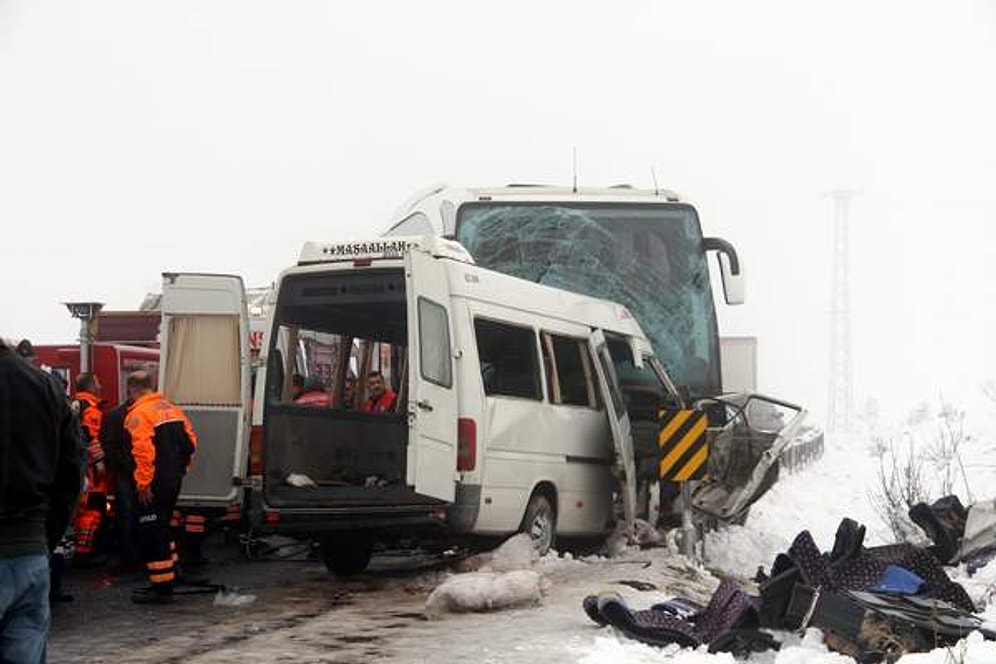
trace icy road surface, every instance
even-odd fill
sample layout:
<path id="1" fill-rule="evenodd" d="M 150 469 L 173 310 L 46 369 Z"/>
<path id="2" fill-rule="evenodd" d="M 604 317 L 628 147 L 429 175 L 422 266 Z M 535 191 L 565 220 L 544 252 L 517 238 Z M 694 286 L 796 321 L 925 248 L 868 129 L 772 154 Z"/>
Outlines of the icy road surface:
<path id="1" fill-rule="evenodd" d="M 50 653 L 51 662 L 181 662 L 185 664 L 227 662 L 433 662 L 579 662 L 595 647 L 596 639 L 615 639 L 610 630 L 597 628 L 580 610 L 583 596 L 611 586 L 641 608 L 678 594 L 706 601 L 717 581 L 710 575 L 662 549 L 631 552 L 621 558 L 576 560 L 545 558 L 532 566 L 548 580 L 548 593 L 540 606 L 492 613 L 448 614 L 430 620 L 423 611 L 429 593 L 451 573 L 447 571 L 397 573 L 389 561 L 377 561 L 383 570 L 349 581 L 336 580 L 318 562 L 266 563 L 232 562 L 211 575 L 218 580 L 241 581 L 241 592 L 257 594 L 256 601 L 241 607 L 214 606 L 212 596 L 178 598 L 177 605 L 151 608 L 130 606 L 126 595 L 98 588 L 115 607 L 58 608 Z M 660 590 L 640 592 L 616 583 L 622 580 L 652 583 Z"/>

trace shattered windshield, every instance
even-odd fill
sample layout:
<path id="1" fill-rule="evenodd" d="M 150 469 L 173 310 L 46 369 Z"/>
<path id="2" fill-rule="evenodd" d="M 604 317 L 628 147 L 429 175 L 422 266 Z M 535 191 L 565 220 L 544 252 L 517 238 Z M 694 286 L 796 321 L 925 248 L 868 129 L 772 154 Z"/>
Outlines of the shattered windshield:
<path id="1" fill-rule="evenodd" d="M 457 238 L 481 266 L 540 283 L 619 302 L 634 314 L 677 383 L 687 385 L 695 396 L 717 394 L 720 384 L 716 319 L 700 227 L 694 208 L 681 204 L 467 203 L 460 208 L 457 224 Z"/>

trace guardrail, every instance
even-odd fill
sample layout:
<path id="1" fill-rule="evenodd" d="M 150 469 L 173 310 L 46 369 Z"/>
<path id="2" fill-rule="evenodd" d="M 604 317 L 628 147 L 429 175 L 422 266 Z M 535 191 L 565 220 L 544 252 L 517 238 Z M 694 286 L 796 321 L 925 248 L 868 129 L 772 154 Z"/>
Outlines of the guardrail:
<path id="1" fill-rule="evenodd" d="M 803 430 L 782 452 L 779 458 L 780 468 L 785 472 L 791 474 L 799 471 L 809 466 L 821 458 L 824 452 L 824 433 L 820 430 L 809 428 Z"/>

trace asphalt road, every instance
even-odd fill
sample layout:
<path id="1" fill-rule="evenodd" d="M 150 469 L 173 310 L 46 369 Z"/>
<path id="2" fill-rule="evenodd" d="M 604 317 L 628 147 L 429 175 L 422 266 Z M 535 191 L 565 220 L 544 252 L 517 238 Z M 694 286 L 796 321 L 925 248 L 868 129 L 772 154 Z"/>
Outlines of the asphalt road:
<path id="1" fill-rule="evenodd" d="M 175 605 L 143 607 L 130 601 L 132 591 L 146 584 L 140 573 L 120 574 L 105 568 L 71 569 L 65 583 L 66 590 L 74 595 L 73 603 L 54 605 L 49 650 L 49 662 L 114 662 L 141 661 L 178 662 L 270 632 L 285 630 L 320 615 L 348 607 L 356 598 L 377 595 L 413 596 L 411 606 L 395 610 L 389 608 L 398 602 L 389 600 L 384 615 L 393 624 L 423 622 L 420 609 L 426 593 L 436 581 L 440 558 L 398 553 L 377 555 L 367 573 L 345 580 L 334 577 L 319 560 L 309 559 L 302 547 L 291 547 L 283 553 L 293 554 L 287 559 L 248 560 L 235 545 L 209 548 L 210 565 L 192 570 L 188 575 L 224 585 L 227 592 L 255 596 L 255 600 L 243 606 L 216 606 L 216 593 L 177 596 Z M 329 641 L 329 650 L 337 654 L 332 661 L 369 661 L 375 650 L 361 635 L 345 633 Z"/>

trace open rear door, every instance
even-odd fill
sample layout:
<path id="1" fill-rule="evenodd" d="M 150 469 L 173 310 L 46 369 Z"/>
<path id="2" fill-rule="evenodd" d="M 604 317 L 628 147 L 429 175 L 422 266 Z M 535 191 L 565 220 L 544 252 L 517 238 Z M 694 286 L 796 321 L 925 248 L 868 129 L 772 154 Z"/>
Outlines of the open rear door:
<path id="1" fill-rule="evenodd" d="M 409 442 L 407 456 L 407 481 L 417 493 L 450 502 L 455 499 L 458 412 L 453 361 L 450 295 L 445 260 L 437 259 L 424 249 L 412 246 L 407 253 L 405 262 L 408 308 L 408 400 Z"/>
<path id="2" fill-rule="evenodd" d="M 635 515 L 636 491 L 635 463 L 630 422 L 612 359 L 603 334 L 600 330 L 594 330 L 589 340 L 590 350 L 596 359 L 595 366 L 603 402 L 606 407 L 616 451 L 616 466 L 620 479 L 627 532 L 632 533 Z"/>
<path id="3" fill-rule="evenodd" d="M 187 505 L 222 506 L 233 502 L 240 496 L 232 478 L 243 477 L 247 461 L 248 407 L 250 400 L 250 360 L 248 319 L 244 287 L 240 277 L 227 275 L 164 273 L 163 280 L 160 370 L 159 381 L 160 391 L 187 414 L 198 437 L 198 446 L 191 469 L 183 483 L 180 502 Z"/>

